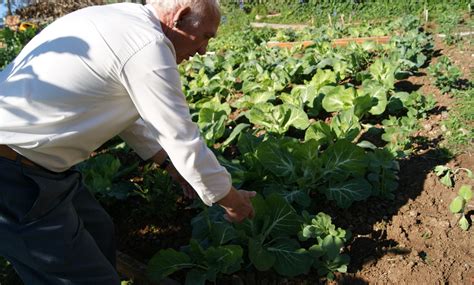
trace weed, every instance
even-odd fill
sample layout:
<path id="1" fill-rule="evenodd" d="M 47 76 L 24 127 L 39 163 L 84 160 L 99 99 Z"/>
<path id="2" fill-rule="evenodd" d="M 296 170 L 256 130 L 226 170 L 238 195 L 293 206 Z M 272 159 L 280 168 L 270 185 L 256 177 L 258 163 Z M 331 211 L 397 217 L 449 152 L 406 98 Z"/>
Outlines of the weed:
<path id="1" fill-rule="evenodd" d="M 427 230 L 420 236 L 425 240 L 427 240 L 431 238 L 432 237 L 432 233 L 429 229 L 425 229 Z"/>
<path id="2" fill-rule="evenodd" d="M 453 187 L 456 175 L 462 170 L 466 172 L 469 178 L 473 178 L 473 174 L 472 171 L 466 168 L 461 168 L 451 169 L 450 167 L 442 165 L 437 165 L 434 170 L 436 175 L 439 177 L 442 184 L 448 187 Z"/>
<path id="3" fill-rule="evenodd" d="M 459 23 L 463 20 L 460 14 L 456 14 L 446 13 L 438 18 L 438 22 L 439 26 L 438 32 L 445 34 L 447 36 L 442 40 L 448 45 L 453 45 L 461 41 L 461 36 L 455 33 Z"/>
<path id="4" fill-rule="evenodd" d="M 450 111 L 449 119 L 443 121 L 441 126 L 445 135 L 444 136 L 446 140 L 444 144 L 448 148 L 456 153 L 460 149 L 466 149 L 466 146 L 474 144 L 474 127 L 473 129 L 474 114 L 472 107 L 474 104 L 474 89 L 472 88 L 465 91 L 458 91 L 454 92 L 454 97 L 456 102 Z"/>

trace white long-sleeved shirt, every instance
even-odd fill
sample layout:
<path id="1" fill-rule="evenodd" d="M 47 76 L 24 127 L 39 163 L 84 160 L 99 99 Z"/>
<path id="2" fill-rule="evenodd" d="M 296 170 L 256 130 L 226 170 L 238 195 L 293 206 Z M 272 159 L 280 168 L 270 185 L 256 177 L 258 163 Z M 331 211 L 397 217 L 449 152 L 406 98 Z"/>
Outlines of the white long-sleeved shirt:
<path id="1" fill-rule="evenodd" d="M 163 33 L 160 22 L 152 6 L 127 3 L 90 7 L 74 12 L 59 19 L 47 27 L 27 44 L 16 59 L 0 73 L 0 144 L 6 144 L 24 156 L 47 169 L 58 172 L 63 171 L 88 158 L 89 154 L 112 137 L 119 135 L 144 159 L 150 158 L 163 147 L 180 173 L 195 189 L 205 204 L 210 205 L 224 197 L 231 188 L 230 176 L 203 142 L 198 127 L 192 122 L 188 106 L 181 88 L 180 76 L 177 69 L 175 50 L 172 44 Z"/>

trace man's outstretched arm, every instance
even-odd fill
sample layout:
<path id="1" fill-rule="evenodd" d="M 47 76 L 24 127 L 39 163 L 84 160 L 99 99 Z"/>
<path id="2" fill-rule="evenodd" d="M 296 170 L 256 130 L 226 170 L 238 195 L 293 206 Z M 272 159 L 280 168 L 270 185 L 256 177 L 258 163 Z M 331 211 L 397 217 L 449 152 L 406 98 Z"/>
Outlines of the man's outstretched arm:
<path id="1" fill-rule="evenodd" d="M 253 218 L 254 214 L 254 210 L 250 199 L 256 195 L 256 192 L 252 191 L 238 190 L 232 186 L 227 195 L 218 201 L 217 202 L 220 206 L 224 208 L 226 212 L 225 217 L 229 222 L 240 222 L 247 218 Z M 197 197 L 197 194 L 191 186 L 176 170 L 172 163 L 169 163 L 165 169 L 173 179 L 175 181 L 180 184 L 186 197 L 193 198 Z M 163 165 L 168 156 L 166 152 L 162 149 L 157 154 L 152 157 L 152 160 L 159 165 Z"/>

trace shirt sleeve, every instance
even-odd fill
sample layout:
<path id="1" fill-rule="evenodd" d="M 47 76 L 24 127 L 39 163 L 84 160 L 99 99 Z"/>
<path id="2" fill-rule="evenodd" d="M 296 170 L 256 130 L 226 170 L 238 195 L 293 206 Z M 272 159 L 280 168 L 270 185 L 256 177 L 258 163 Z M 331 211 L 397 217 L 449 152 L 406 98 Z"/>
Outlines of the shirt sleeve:
<path id="1" fill-rule="evenodd" d="M 226 196 L 231 188 L 231 178 L 225 168 L 221 166 L 212 152 L 206 145 L 201 137 L 198 127 L 192 120 L 186 100 L 181 88 L 181 83 L 173 48 L 169 41 L 163 39 L 149 44 L 136 53 L 124 64 L 121 75 L 121 79 L 145 124 L 160 144 L 166 151 L 177 170 L 183 177 L 197 192 L 203 202 L 209 206 Z"/>
<path id="2" fill-rule="evenodd" d="M 147 160 L 154 156 L 158 152 L 162 149 L 162 148 L 158 141 L 150 130 L 146 126 L 144 121 L 140 118 L 130 126 L 119 134 L 119 135 L 143 160 Z"/>

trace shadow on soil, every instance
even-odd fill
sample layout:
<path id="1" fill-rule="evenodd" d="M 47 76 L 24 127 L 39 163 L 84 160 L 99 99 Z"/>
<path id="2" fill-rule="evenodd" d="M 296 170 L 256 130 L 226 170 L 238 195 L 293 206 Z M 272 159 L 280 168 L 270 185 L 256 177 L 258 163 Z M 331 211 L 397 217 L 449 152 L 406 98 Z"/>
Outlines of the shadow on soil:
<path id="1" fill-rule="evenodd" d="M 402 80 L 395 83 L 395 87 L 397 91 L 412 92 L 417 91 L 424 85 L 418 84 L 414 84 L 411 82 L 407 80 Z"/>
<path id="2" fill-rule="evenodd" d="M 386 255 L 401 256 L 410 254 L 411 250 L 391 239 L 387 239 L 386 226 L 398 212 L 400 208 L 410 201 L 415 199 L 420 195 L 423 190 L 425 180 L 428 174 L 433 170 L 436 165 L 444 164 L 451 159 L 451 155 L 444 150 L 440 149 L 431 149 L 438 144 L 438 139 L 428 140 L 425 137 L 425 146 L 428 150 L 420 155 L 413 155 L 405 159 L 399 160 L 401 170 L 399 174 L 399 187 L 393 200 L 385 200 L 377 198 L 372 198 L 367 201 L 353 205 L 351 208 L 343 211 L 335 209 L 331 214 L 335 219 L 335 223 L 343 228 L 347 228 L 351 230 L 353 234 L 353 239 L 348 248 L 351 258 L 351 262 L 348 271 L 354 273 L 362 269 L 364 265 L 376 264 L 377 260 Z M 358 283 L 354 281 L 346 282 L 345 276 L 341 276 L 341 280 L 338 280 L 338 284 L 368 284 L 362 280 Z"/>

